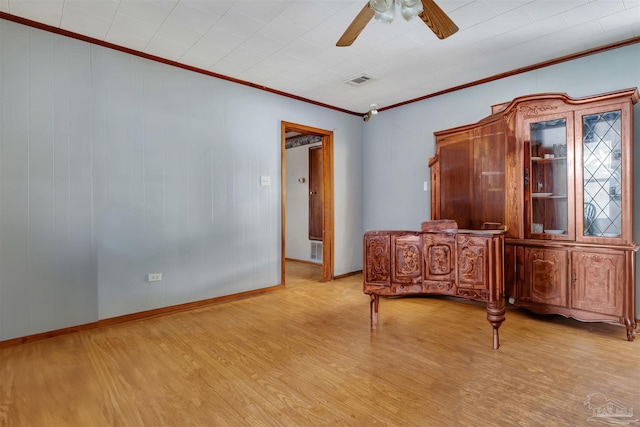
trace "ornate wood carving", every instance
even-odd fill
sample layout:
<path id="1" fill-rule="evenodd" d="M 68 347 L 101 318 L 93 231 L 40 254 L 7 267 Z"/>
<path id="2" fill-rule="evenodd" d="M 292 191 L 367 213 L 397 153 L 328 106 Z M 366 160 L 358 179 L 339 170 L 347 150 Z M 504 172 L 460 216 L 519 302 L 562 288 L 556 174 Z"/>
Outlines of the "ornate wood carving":
<path id="1" fill-rule="evenodd" d="M 419 259 L 418 261 L 419 250 L 419 246 L 406 243 L 400 243 L 396 245 L 398 264 L 398 274 L 406 276 L 412 276 L 419 272 Z"/>
<path id="2" fill-rule="evenodd" d="M 498 328 L 504 320 L 505 309 L 504 292 L 504 230 L 469 231 L 463 232 L 448 230 L 433 231 L 369 231 L 364 234 L 364 254 L 365 264 L 363 291 L 371 296 L 371 326 L 375 328 L 378 322 L 379 296 L 384 295 L 417 295 L 437 294 L 457 296 L 463 298 L 487 302 L 487 319 L 493 328 L 493 349 L 499 348 Z"/>
<path id="3" fill-rule="evenodd" d="M 471 289 L 457 288 L 457 295 L 464 298 L 469 299 L 481 301 L 488 301 L 488 290 L 479 290 Z"/>
<path id="4" fill-rule="evenodd" d="M 526 105 L 518 107 L 518 112 L 525 117 L 531 117 L 554 111 L 558 109 L 558 105 L 546 105 Z"/>
<path id="5" fill-rule="evenodd" d="M 460 287 L 480 288 L 485 287 L 485 280 L 483 268 L 485 263 L 486 242 L 480 239 L 463 235 L 458 235 L 458 239 L 457 243 L 458 249 L 458 278 Z"/>
<path id="6" fill-rule="evenodd" d="M 446 245 L 434 245 L 429 247 L 428 258 L 429 262 L 428 262 L 430 274 L 437 275 L 449 274 L 451 271 L 451 255 L 450 248 Z"/>
<path id="7" fill-rule="evenodd" d="M 423 235 L 423 240 L 425 280 L 449 281 L 453 281 L 455 277 L 454 261 L 455 257 L 455 235 L 442 233 L 427 233 Z"/>
<path id="8" fill-rule="evenodd" d="M 450 295 L 455 294 L 455 288 L 454 284 L 450 282 L 430 281 L 424 281 L 423 286 L 425 290 L 425 293 L 432 294 L 441 294 Z"/>
<path id="9" fill-rule="evenodd" d="M 392 282 L 403 283 L 419 283 L 422 277 L 421 264 L 422 253 L 420 236 L 415 234 L 408 235 L 392 236 Z"/>
<path id="10" fill-rule="evenodd" d="M 563 250 L 559 250 L 542 248 L 526 248 L 525 252 L 526 260 L 526 267 L 529 271 L 528 277 L 529 281 L 532 285 L 532 301 L 548 304 L 557 305 L 565 305 L 567 302 L 566 281 L 565 277 L 567 273 L 567 252 Z"/>
<path id="11" fill-rule="evenodd" d="M 624 256 L 617 254 L 607 254 L 578 252 L 573 254 L 574 276 L 574 282 L 572 288 L 572 304 L 574 308 L 619 316 L 623 316 L 623 291 L 621 285 L 624 266 Z"/>
<path id="12" fill-rule="evenodd" d="M 390 254 L 389 250 L 390 244 L 390 236 L 386 235 L 380 235 L 371 233 L 365 237 L 364 243 L 365 247 L 365 281 L 370 283 L 390 285 Z"/>

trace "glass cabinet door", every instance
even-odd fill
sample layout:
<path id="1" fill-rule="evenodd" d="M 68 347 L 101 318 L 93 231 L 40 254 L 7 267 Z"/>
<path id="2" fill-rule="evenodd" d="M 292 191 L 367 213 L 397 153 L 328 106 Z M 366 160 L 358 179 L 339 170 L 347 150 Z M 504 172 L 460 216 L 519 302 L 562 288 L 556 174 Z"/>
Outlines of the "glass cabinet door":
<path id="1" fill-rule="evenodd" d="M 611 237 L 621 237 L 622 225 L 622 166 L 623 156 L 621 148 L 621 111 L 610 111 L 599 113 L 582 115 L 582 195 L 584 214 L 582 236 Z"/>
<path id="2" fill-rule="evenodd" d="M 569 217 L 568 186 L 570 182 L 568 178 L 568 151 L 567 147 L 568 133 L 573 129 L 571 119 L 567 117 L 558 117 L 541 121 L 530 120 L 525 123 L 530 143 L 530 165 L 528 181 L 529 194 L 528 223 L 527 237 L 546 239 L 565 239 L 571 237 L 572 229 Z"/>

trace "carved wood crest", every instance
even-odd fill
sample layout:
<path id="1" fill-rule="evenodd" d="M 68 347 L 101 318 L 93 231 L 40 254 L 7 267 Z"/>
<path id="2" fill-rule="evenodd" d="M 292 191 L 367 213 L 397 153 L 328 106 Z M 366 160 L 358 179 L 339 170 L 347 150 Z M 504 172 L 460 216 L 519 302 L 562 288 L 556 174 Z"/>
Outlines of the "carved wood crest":
<path id="1" fill-rule="evenodd" d="M 445 245 L 440 245 L 436 244 L 428 247 L 428 265 L 430 274 L 437 275 L 442 275 L 450 273 L 451 269 L 451 255 L 449 246 Z"/>
<path id="2" fill-rule="evenodd" d="M 420 270 L 420 260 L 419 256 L 420 254 L 419 245 L 412 243 L 403 243 L 397 242 L 396 247 L 397 262 L 396 273 L 400 276 L 415 276 Z"/>
<path id="3" fill-rule="evenodd" d="M 458 275 L 460 283 L 459 285 L 463 286 L 466 284 L 474 285 L 483 283 L 483 268 L 485 253 L 485 246 L 481 244 L 477 244 L 474 240 L 465 237 L 458 240 Z"/>
<path id="4" fill-rule="evenodd" d="M 519 106 L 518 109 L 521 114 L 526 117 L 531 117 L 535 116 L 551 111 L 557 110 L 558 108 L 557 106 L 549 105 L 534 105 L 530 106 Z"/>

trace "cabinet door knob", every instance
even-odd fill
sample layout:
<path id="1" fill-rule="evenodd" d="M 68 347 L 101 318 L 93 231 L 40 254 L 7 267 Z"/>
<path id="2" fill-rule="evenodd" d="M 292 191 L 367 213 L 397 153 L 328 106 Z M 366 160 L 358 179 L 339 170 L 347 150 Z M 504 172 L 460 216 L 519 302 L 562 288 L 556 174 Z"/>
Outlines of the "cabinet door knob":
<path id="1" fill-rule="evenodd" d="M 310 191 L 309 193 L 310 195 L 314 195 L 318 193 L 314 191 Z"/>

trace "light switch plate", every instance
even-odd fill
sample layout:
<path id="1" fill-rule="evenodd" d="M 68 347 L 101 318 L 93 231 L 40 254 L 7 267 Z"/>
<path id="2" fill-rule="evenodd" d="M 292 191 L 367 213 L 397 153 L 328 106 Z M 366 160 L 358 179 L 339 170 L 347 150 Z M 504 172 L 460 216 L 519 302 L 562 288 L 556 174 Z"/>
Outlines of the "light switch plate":
<path id="1" fill-rule="evenodd" d="M 270 176 L 261 176 L 260 179 L 260 184 L 263 186 L 269 186 L 270 184 Z"/>

